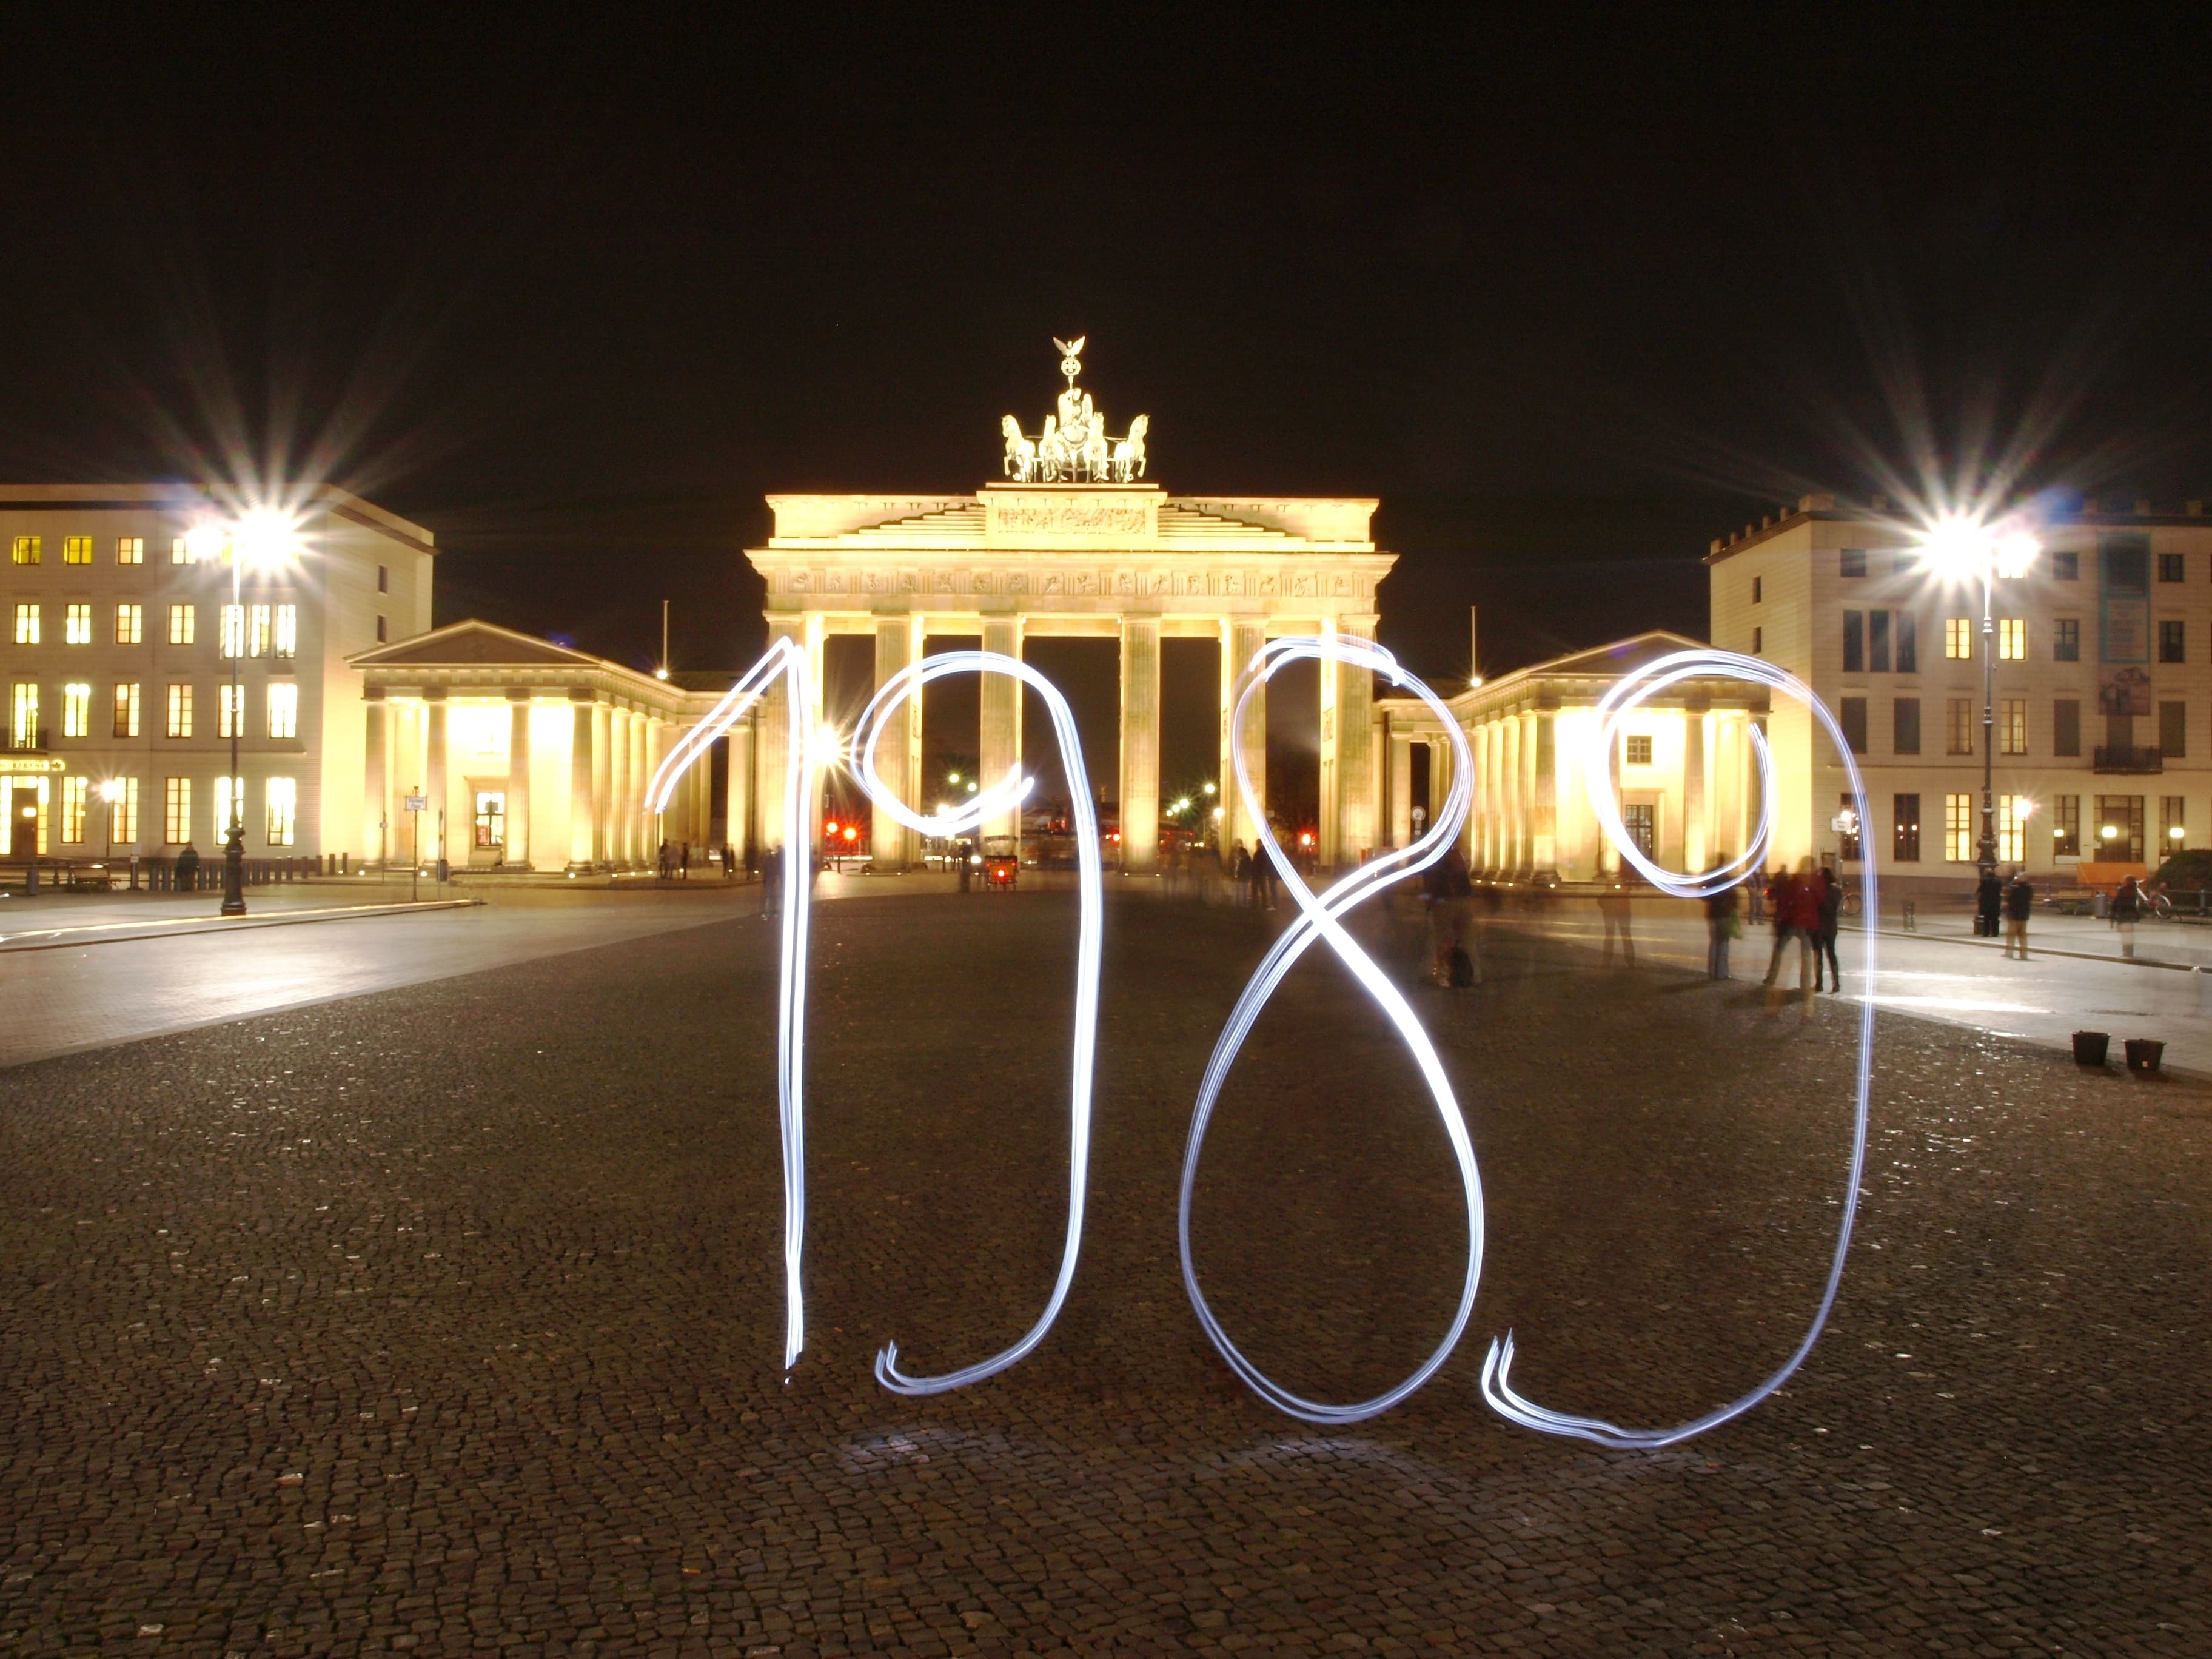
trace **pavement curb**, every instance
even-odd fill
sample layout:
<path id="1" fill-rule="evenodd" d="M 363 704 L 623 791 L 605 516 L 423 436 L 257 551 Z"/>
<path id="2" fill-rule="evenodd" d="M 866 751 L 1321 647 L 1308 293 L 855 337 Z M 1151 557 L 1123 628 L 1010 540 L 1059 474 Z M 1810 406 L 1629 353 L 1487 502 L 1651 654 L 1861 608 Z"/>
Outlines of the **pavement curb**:
<path id="1" fill-rule="evenodd" d="M 2128 967 L 2156 969 L 2184 972 L 2211 971 L 2197 965 L 2140 957 L 2125 957 L 2045 946 L 2032 946 L 2036 954 Z M 1887 927 L 1872 930 L 1877 936 L 1952 945 L 1986 950 L 2003 948 L 2001 941 L 1958 937 Z M 1869 931 L 1863 927 L 1845 928 L 1863 933 Z"/>
<path id="2" fill-rule="evenodd" d="M 483 906 L 483 898 L 467 898 L 332 908 L 240 918 L 194 917 L 170 919 L 166 925 L 158 921 L 87 925 L 78 928 L 27 931 L 15 936 L 0 936 L 0 955 L 118 943 L 200 936 L 209 933 Z M 99 937 L 63 936 L 96 933 Z"/>

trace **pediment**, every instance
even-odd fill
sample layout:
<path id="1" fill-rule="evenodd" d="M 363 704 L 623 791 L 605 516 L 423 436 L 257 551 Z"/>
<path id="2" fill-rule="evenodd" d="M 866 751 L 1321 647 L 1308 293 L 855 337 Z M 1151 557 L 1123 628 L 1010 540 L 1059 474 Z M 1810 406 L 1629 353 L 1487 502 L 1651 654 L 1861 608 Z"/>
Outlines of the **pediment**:
<path id="1" fill-rule="evenodd" d="M 468 619 L 356 654 L 348 659 L 356 668 L 391 667 L 506 666 L 514 667 L 600 666 L 600 659 L 539 638 L 479 620 Z"/>

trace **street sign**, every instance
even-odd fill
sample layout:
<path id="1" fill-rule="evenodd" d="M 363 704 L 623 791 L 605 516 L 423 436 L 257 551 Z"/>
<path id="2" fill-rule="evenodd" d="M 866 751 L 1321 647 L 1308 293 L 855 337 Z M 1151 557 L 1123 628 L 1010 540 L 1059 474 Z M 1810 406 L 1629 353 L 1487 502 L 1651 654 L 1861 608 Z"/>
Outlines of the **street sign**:
<path id="1" fill-rule="evenodd" d="M 405 810 L 413 812 L 420 812 L 428 809 L 428 797 L 421 794 L 411 794 L 405 797 L 404 802 Z"/>

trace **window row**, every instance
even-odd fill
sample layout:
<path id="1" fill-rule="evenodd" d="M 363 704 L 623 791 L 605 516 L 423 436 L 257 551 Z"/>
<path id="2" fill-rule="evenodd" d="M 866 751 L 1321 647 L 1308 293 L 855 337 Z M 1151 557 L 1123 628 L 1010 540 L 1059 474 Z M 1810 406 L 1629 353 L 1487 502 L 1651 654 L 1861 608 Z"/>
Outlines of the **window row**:
<path id="1" fill-rule="evenodd" d="M 294 604 L 222 605 L 218 655 L 225 659 L 240 656 L 291 659 L 298 655 L 298 606 Z M 88 645 L 94 642 L 95 606 L 90 602 L 70 601 L 62 606 L 63 642 L 67 645 Z M 117 645 L 134 646 L 144 643 L 145 607 L 138 603 L 121 603 L 112 606 L 112 641 Z M 14 608 L 14 643 L 19 646 L 37 646 L 44 641 L 44 608 L 40 601 L 17 601 Z M 167 606 L 167 639 L 172 646 L 193 646 L 197 638 L 197 605 L 174 602 Z"/>
<path id="2" fill-rule="evenodd" d="M 134 776 L 99 780 L 80 775 L 58 778 L 52 840 L 64 846 L 83 845 L 96 836 L 112 844 L 132 845 L 139 842 L 141 817 L 141 781 Z M 195 841 L 198 829 L 204 827 L 214 847 L 225 843 L 234 814 L 241 830 L 247 824 L 245 780 L 234 777 L 216 777 L 206 825 L 196 827 L 193 818 L 193 780 L 186 776 L 162 779 L 161 823 L 163 843 L 179 847 Z M 265 844 L 272 848 L 294 846 L 297 841 L 297 781 L 290 777 L 270 777 L 263 781 L 260 823 Z"/>
<path id="3" fill-rule="evenodd" d="M 2083 857 L 2082 796 L 2057 794 L 2045 807 L 2024 795 L 1996 795 L 1993 830 L 1999 863 L 2025 864 L 2027 827 L 2039 814 L 2048 818 L 2053 858 Z M 2146 862 L 2144 797 L 2093 796 L 2088 842 L 2091 859 L 2138 863 Z M 1982 828 L 1978 792 L 1943 794 L 1940 844 L 1943 862 L 1966 864 L 1978 860 Z M 1890 858 L 1894 864 L 1923 861 L 1922 797 L 1917 793 L 1893 795 Z M 2159 856 L 2180 848 L 2186 838 L 2185 797 L 2160 797 Z M 1848 861 L 1862 858 L 1863 836 L 1856 830 L 1844 837 L 1840 855 Z M 1840 800 L 1847 816 L 1854 803 L 1847 793 Z"/>
<path id="4" fill-rule="evenodd" d="M 94 538 L 88 534 L 61 537 L 62 562 L 66 565 L 90 565 L 95 562 Z M 44 536 L 32 534 L 14 536 L 12 542 L 12 562 L 18 566 L 40 566 L 44 562 Z M 113 540 L 114 562 L 123 565 L 143 565 L 147 542 L 143 537 L 118 537 Z M 176 565 L 195 564 L 201 562 L 188 538 L 178 537 L 170 540 L 170 563 Z"/>
<path id="5" fill-rule="evenodd" d="M 2041 556 L 2041 570 L 2055 580 L 2074 581 L 2081 579 L 2081 553 L 2075 550 L 2047 550 Z M 2167 551 L 2156 555 L 2156 580 L 2162 584 L 2179 584 L 2186 580 L 2185 555 Z M 1838 574 L 1844 579 L 1861 579 L 1869 575 L 1868 549 L 1838 549 Z M 1910 575 L 1919 570 L 1917 550 L 1907 548 L 1893 550 L 1890 574 Z M 1753 603 L 1759 602 L 1759 581 L 1753 578 Z"/>
<path id="6" fill-rule="evenodd" d="M 1945 700 L 1944 750 L 1948 756 L 1971 756 L 1979 752 L 1975 735 L 1983 725 L 1983 708 L 1978 698 L 1956 697 Z M 2001 697 L 1991 708 L 1997 755 L 2030 755 L 2029 699 Z M 2048 753 L 2055 758 L 2080 758 L 2082 755 L 2082 702 L 2076 697 L 2052 701 Z M 1900 696 L 1892 700 L 1890 754 L 1915 757 L 1923 753 L 1922 698 Z M 2187 757 L 2187 703 L 2172 699 L 2156 703 L 2159 754 L 2170 760 Z M 1838 720 L 1854 755 L 1869 754 L 1869 698 L 1846 696 L 1838 701 Z"/>
<path id="7" fill-rule="evenodd" d="M 46 735 L 41 728 L 41 687 L 37 682 L 16 681 L 10 687 L 9 729 L 14 746 L 24 750 L 44 746 Z M 264 737 L 289 740 L 298 736 L 299 689 L 295 682 L 272 682 L 265 687 Z M 75 682 L 61 686 L 62 737 L 80 739 L 92 736 L 94 689 L 89 682 Z M 189 683 L 167 683 L 163 701 L 165 737 L 188 739 L 195 735 L 195 686 Z M 112 688 L 112 737 L 130 738 L 142 737 L 142 684 L 137 682 L 117 683 Z M 216 737 L 249 736 L 245 722 L 247 688 L 224 684 L 217 687 Z"/>

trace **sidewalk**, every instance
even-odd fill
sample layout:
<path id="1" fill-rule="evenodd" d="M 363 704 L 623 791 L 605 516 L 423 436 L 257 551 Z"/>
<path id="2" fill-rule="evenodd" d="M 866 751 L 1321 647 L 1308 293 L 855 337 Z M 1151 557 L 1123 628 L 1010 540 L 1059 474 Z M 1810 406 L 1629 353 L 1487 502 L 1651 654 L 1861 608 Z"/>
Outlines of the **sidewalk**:
<path id="1" fill-rule="evenodd" d="M 2027 926 L 2030 954 L 2045 951 L 2097 960 L 2122 961 L 2119 933 L 2107 921 L 2039 911 Z M 2212 929 L 2191 922 L 2147 921 L 2136 926 L 2135 962 L 2172 969 L 2212 968 Z M 1973 932 L 1974 915 L 1965 908 L 1917 912 L 1916 927 L 1906 931 L 1900 913 L 1885 905 L 1878 931 L 1884 936 L 1957 943 L 2002 952 L 2003 939 L 1977 937 Z M 1846 918 L 1845 931 L 1857 931 L 1860 921 Z"/>

